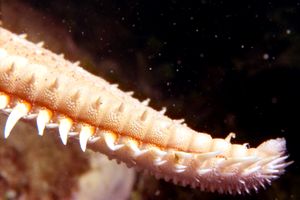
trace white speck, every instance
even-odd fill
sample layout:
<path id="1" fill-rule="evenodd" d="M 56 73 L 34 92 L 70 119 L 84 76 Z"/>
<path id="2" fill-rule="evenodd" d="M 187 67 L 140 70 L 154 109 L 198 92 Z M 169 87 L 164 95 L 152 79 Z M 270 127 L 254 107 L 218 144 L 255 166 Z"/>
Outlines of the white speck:
<path id="1" fill-rule="evenodd" d="M 194 17 L 192 16 L 191 15 L 190 20 L 194 20 Z"/>
<path id="2" fill-rule="evenodd" d="M 132 23 L 132 27 L 135 27 L 137 25 L 133 24 Z"/>
<path id="3" fill-rule="evenodd" d="M 218 35 L 216 34 L 213 36 L 216 38 L 218 38 Z"/>
<path id="4" fill-rule="evenodd" d="M 291 34 L 291 30 L 289 29 L 287 29 L 286 32 L 286 34 L 289 34 L 287 35 Z"/>
<path id="5" fill-rule="evenodd" d="M 243 45 L 241 45 L 242 50 L 245 46 Z"/>
<path id="6" fill-rule="evenodd" d="M 16 191 L 12 190 L 8 190 L 6 193 L 7 200 L 8 199 L 15 199 L 17 195 Z"/>
<path id="7" fill-rule="evenodd" d="M 176 26 L 178 24 L 175 22 L 173 22 L 173 26 Z"/>
<path id="8" fill-rule="evenodd" d="M 274 96 L 271 100 L 272 104 L 276 104 L 278 101 L 279 100 L 275 97 Z"/>
<path id="9" fill-rule="evenodd" d="M 204 54 L 202 52 L 200 55 L 201 58 L 204 58 Z"/>
<path id="10" fill-rule="evenodd" d="M 36 49 L 38 50 L 35 50 L 35 53 L 39 55 L 40 54 L 42 54 L 42 51 L 40 49 Z"/>
<path id="11" fill-rule="evenodd" d="M 263 58 L 264 60 L 268 60 L 269 58 L 269 54 L 265 53 L 264 55 L 263 53 Z"/>
<path id="12" fill-rule="evenodd" d="M 159 53 L 158 52 L 158 56 L 161 56 L 163 54 Z"/>
<path id="13" fill-rule="evenodd" d="M 157 196 L 161 195 L 160 194 L 160 190 L 157 190 L 154 195 Z"/>
<path id="14" fill-rule="evenodd" d="M 153 70 L 152 69 L 152 67 L 149 67 L 149 71 Z"/>
<path id="15" fill-rule="evenodd" d="M 124 21 L 125 19 L 125 17 L 122 17 L 121 20 Z"/>
<path id="16" fill-rule="evenodd" d="M 198 28 L 194 31 L 199 32 L 199 29 Z"/>

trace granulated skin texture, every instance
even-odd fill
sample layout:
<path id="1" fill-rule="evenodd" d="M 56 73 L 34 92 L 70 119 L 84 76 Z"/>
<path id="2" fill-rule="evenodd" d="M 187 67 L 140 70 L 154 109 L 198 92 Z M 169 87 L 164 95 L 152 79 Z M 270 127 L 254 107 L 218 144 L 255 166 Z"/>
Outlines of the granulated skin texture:
<path id="1" fill-rule="evenodd" d="M 77 63 L 71 63 L 62 57 L 42 48 L 40 44 L 33 44 L 20 37 L 9 32 L 4 29 L 0 29 L 0 88 L 4 113 L 11 113 L 7 121 L 5 132 L 5 138 L 9 135 L 10 131 L 19 118 L 32 115 L 37 117 L 39 132 L 50 122 L 51 128 L 58 127 L 63 143 L 66 144 L 70 132 L 79 138 L 81 148 L 85 150 L 87 143 L 89 148 L 104 153 L 109 157 L 125 162 L 128 166 L 147 171 L 159 178 L 172 181 L 176 184 L 186 185 L 203 190 L 234 194 L 256 190 L 277 177 L 284 172 L 284 168 L 291 163 L 285 163 L 285 140 L 281 138 L 266 141 L 256 148 L 250 148 L 246 145 L 231 144 L 230 139 L 236 135 L 231 133 L 225 139 L 215 138 L 205 133 L 196 132 L 180 121 L 171 119 L 164 115 L 164 111 L 159 112 L 147 106 L 147 102 L 141 102 L 102 79 L 91 74 L 79 67 Z"/>

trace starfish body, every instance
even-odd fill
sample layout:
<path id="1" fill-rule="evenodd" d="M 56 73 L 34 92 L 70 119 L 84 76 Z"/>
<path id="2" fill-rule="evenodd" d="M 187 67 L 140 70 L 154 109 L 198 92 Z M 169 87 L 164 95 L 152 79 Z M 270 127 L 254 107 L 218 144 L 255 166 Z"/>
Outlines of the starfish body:
<path id="1" fill-rule="evenodd" d="M 81 68 L 78 64 L 68 61 L 61 56 L 43 48 L 41 44 L 35 44 L 28 41 L 23 37 L 14 34 L 0 27 L 0 109 L 9 115 L 4 132 L 7 138 L 15 124 L 20 118 L 36 119 L 39 134 L 42 135 L 45 128 L 58 128 L 62 142 L 66 145 L 68 137 L 78 137 L 83 152 L 87 148 L 106 154 L 110 158 L 125 162 L 128 166 L 147 171 L 155 176 L 177 184 L 186 185 L 208 191 L 217 191 L 221 193 L 239 194 L 263 187 L 284 172 L 285 167 L 292 162 L 286 162 L 286 152 L 285 141 L 282 137 L 264 142 L 256 148 L 250 148 L 245 144 L 231 144 L 230 139 L 235 135 L 231 133 L 226 139 L 212 138 L 210 134 L 196 132 L 180 121 L 171 119 L 164 115 L 164 110 L 156 111 L 147 105 L 147 101 L 141 102 L 99 77 L 93 75 Z"/>

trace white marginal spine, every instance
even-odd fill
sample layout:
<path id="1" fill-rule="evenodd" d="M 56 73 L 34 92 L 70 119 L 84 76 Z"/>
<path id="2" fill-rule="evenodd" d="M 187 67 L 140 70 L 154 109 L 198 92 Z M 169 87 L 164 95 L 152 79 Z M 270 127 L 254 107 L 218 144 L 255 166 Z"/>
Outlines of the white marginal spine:
<path id="1" fill-rule="evenodd" d="M 30 119 L 37 118 L 38 135 L 43 135 L 45 128 L 57 128 L 63 144 L 66 145 L 69 137 L 78 137 L 81 149 L 85 151 L 88 145 L 97 151 L 103 152 L 108 156 L 124 162 L 128 165 L 148 171 L 157 177 L 171 180 L 175 183 L 197 187 L 203 190 L 225 192 L 232 194 L 245 192 L 249 193 L 251 189 L 257 191 L 257 187 L 263 187 L 272 180 L 277 178 L 291 162 L 285 162 L 285 140 L 281 138 L 264 142 L 256 148 L 250 148 L 246 145 L 231 144 L 230 139 L 236 135 L 231 132 L 225 139 L 217 138 L 212 139 L 210 134 L 198 133 L 187 127 L 183 120 L 172 120 L 164 116 L 165 108 L 158 112 L 147 106 L 150 100 L 148 99 L 141 103 L 137 100 L 117 89 L 117 85 L 110 85 L 102 79 L 92 82 L 95 78 L 80 68 L 76 67 L 77 63 L 73 63 L 69 68 L 64 66 L 70 63 L 64 60 L 58 60 L 65 64 L 59 69 L 53 69 L 48 66 L 28 62 L 33 56 L 40 56 L 43 51 L 49 54 L 45 59 L 49 61 L 57 59 L 55 55 L 41 49 L 42 44 L 35 46 L 19 37 L 11 36 L 21 44 L 25 43 L 29 46 L 27 50 L 36 49 L 31 58 L 21 55 L 8 55 L 5 49 L 0 49 L 1 88 L 8 87 L 7 91 L 0 92 L 0 109 L 9 115 L 4 130 L 4 138 L 8 137 L 16 123 L 22 118 Z M 34 103 L 30 104 L 30 99 L 34 102 L 37 95 L 43 103 L 44 96 L 38 93 L 45 88 L 47 92 L 51 94 L 46 101 L 47 108 L 42 108 Z M 90 87 L 102 95 L 90 98 L 89 93 Z M 93 116 L 82 121 L 77 119 L 77 115 Z M 76 82 L 82 79 L 82 84 L 88 85 L 79 89 L 73 85 L 81 86 Z M 30 96 L 21 98 L 12 94 L 17 91 L 21 96 L 25 94 Z M 20 79 L 23 87 L 18 88 L 18 82 L 13 80 Z M 51 72 L 55 77 L 45 78 Z M 55 105 L 61 108 L 64 112 L 60 113 Z M 44 88 L 38 88 L 39 84 L 43 84 Z M 50 103 L 49 102 L 55 96 L 56 100 Z M 94 103 L 90 100 L 94 99 L 98 99 Z M 81 102 L 81 107 L 78 107 L 79 102 Z M 24 84 L 26 89 L 23 93 Z M 84 77 L 89 77 L 88 81 Z M 53 106 L 53 111 L 49 108 Z"/>

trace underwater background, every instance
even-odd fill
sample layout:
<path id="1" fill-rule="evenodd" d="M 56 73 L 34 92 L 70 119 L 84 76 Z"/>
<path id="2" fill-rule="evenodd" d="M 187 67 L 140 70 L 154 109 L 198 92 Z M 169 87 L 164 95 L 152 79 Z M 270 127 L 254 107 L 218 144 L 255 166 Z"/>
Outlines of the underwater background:
<path id="1" fill-rule="evenodd" d="M 165 106 L 167 107 L 167 115 L 172 118 L 184 118 L 187 124 L 195 130 L 208 133 L 215 137 L 225 138 L 229 132 L 235 132 L 238 136 L 232 141 L 238 143 L 248 143 L 253 147 L 270 138 L 284 137 L 287 141 L 289 160 L 295 161 L 280 178 L 256 194 L 241 196 L 220 195 L 174 185 L 141 173 L 137 174 L 129 199 L 247 199 L 300 199 L 299 145 L 300 123 L 300 24 L 300 1 L 246 1 L 234 2 L 205 0 L 193 1 L 155 1 L 72 0 L 54 0 L 50 1 L 32 0 L 0 0 L 3 26 L 16 33 L 27 33 L 30 39 L 36 42 L 43 40 L 46 47 L 58 53 L 64 53 L 69 60 L 80 60 L 82 67 L 112 83 L 118 83 L 122 90 L 135 92 L 134 96 L 142 100 L 149 97 L 151 106 L 158 110 Z M 59 195 L 52 195 L 53 199 L 61 199 Z M 18 194 L 27 191 L 18 189 Z"/>

